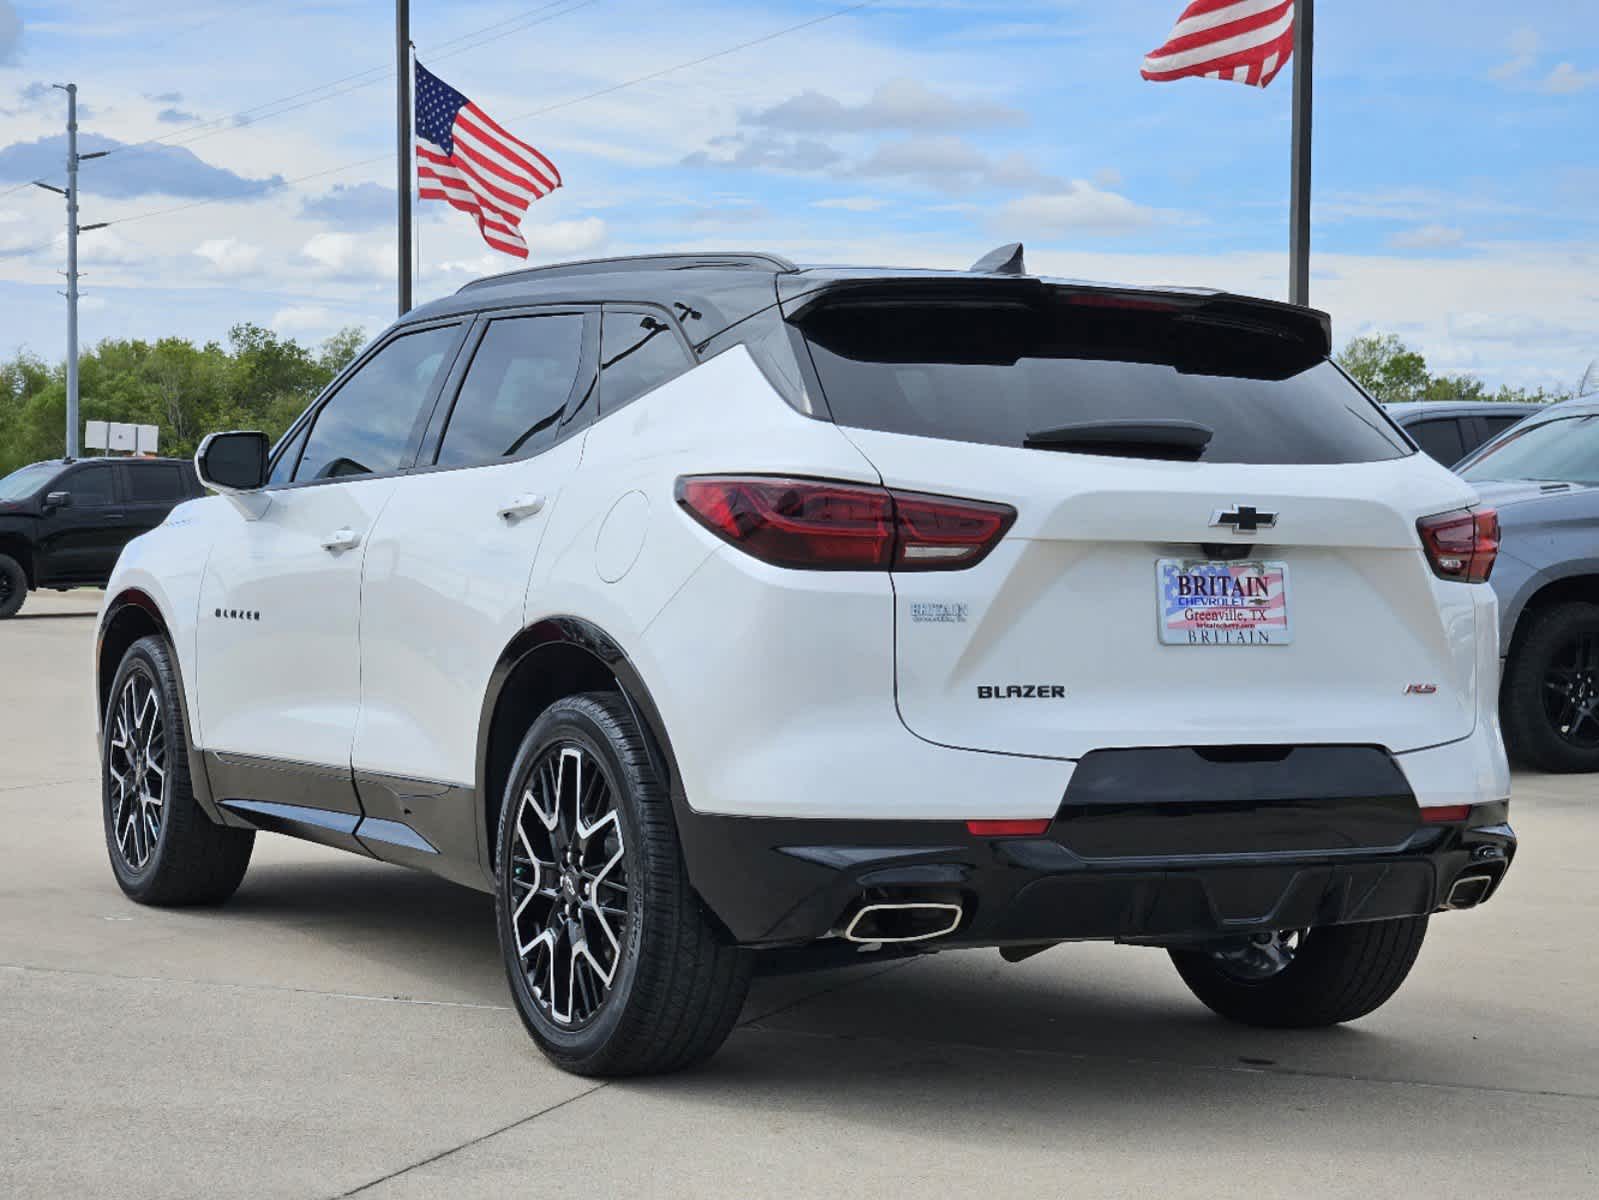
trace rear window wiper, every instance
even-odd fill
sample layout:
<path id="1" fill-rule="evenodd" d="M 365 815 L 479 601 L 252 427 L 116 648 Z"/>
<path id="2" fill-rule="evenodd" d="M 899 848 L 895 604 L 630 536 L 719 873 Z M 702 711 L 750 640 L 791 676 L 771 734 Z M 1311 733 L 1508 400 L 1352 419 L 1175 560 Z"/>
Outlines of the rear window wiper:
<path id="1" fill-rule="evenodd" d="M 1111 456 L 1178 461 L 1198 461 L 1214 436 L 1214 430 L 1200 423 L 1173 419 L 1144 420 L 1107 420 L 1078 422 L 1026 434 L 1022 447 Z"/>

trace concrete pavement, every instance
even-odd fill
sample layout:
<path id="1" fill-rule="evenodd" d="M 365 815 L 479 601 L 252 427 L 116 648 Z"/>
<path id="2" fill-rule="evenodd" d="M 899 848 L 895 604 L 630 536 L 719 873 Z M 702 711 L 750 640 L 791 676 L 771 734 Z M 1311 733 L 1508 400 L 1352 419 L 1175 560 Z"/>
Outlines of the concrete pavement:
<path id="1" fill-rule="evenodd" d="M 1595 1197 L 1599 1185 L 1599 778 L 1518 777 L 1512 813 L 1523 847 L 1503 893 L 1480 912 L 1437 917 L 1412 979 L 1389 1005 L 1357 1025 L 1318 1033 L 1271 1033 L 1226 1026 L 1191 999 L 1161 952 L 1098 945 L 1058 948 L 1016 966 L 984 951 L 757 983 L 739 1029 L 707 1068 L 671 1079 L 597 1085 L 556 1072 L 537 1055 L 508 1006 L 487 898 L 404 870 L 263 834 L 241 892 L 219 911 L 141 909 L 121 897 L 106 863 L 99 814 L 89 667 L 96 593 L 34 596 L 0 629 L 0 1196 L 481 1196 L 819 1196 L 904 1194 L 1274 1196 L 1473 1195 L 1511 1190 L 1527 1197 Z"/>

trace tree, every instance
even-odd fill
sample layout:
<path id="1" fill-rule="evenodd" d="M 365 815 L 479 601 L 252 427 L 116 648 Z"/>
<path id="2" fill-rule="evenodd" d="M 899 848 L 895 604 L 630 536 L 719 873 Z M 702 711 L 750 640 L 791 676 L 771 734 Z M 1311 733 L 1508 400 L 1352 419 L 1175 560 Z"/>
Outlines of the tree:
<path id="1" fill-rule="evenodd" d="M 1570 398 L 1571 392 L 1504 385 L 1492 393 L 1481 380 L 1467 375 L 1430 375 L 1423 354 L 1412 349 L 1393 333 L 1358 336 L 1350 340 L 1336 357 L 1336 361 L 1364 388 L 1382 402 L 1429 401 L 1516 401 L 1534 403 L 1551 403 Z"/>
<path id="2" fill-rule="evenodd" d="M 163 454 L 190 456 L 206 433 L 222 429 L 258 428 L 276 439 L 365 343 L 365 332 L 353 327 L 339 331 L 313 350 L 256 325 L 243 323 L 230 330 L 226 347 L 215 342 L 198 345 L 178 337 L 154 341 L 106 339 L 80 358 L 80 418 L 157 425 Z M 51 365 L 24 351 L 0 363 L 0 476 L 32 461 L 59 456 L 63 451 L 65 412 L 65 365 Z"/>

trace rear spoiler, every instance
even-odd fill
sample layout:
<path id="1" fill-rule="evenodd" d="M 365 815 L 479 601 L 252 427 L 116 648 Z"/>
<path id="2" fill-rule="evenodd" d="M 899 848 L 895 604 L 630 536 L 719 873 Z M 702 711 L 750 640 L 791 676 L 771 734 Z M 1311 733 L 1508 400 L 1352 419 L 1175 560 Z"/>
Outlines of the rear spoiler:
<path id="1" fill-rule="evenodd" d="M 1324 311 L 1246 295 L 1199 289 L 1131 287 L 1043 277 L 991 275 L 978 277 L 963 273 L 934 273 L 848 277 L 819 280 L 802 273 L 777 277 L 780 302 L 785 320 L 802 327 L 813 314 L 833 304 L 904 298 L 1038 303 L 1053 294 L 1068 303 L 1092 307 L 1201 313 L 1209 320 L 1272 330 L 1324 357 L 1332 355 L 1332 318 Z"/>

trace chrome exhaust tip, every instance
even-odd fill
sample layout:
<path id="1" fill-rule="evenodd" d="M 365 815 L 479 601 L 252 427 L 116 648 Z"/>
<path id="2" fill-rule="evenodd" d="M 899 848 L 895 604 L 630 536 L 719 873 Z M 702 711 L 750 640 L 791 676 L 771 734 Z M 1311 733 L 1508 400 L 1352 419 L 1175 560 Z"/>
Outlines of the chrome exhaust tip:
<path id="1" fill-rule="evenodd" d="M 1449 910 L 1460 910 L 1472 908 L 1481 903 L 1493 888 L 1495 881 L 1495 875 L 1479 872 L 1464 874 L 1452 884 L 1446 896 L 1444 907 Z"/>
<path id="2" fill-rule="evenodd" d="M 888 944 L 925 941 L 948 935 L 957 929 L 963 917 L 963 905 L 956 903 L 925 901 L 906 901 L 902 902 L 872 902 L 861 905 L 839 935 L 846 941 L 864 944 Z"/>

